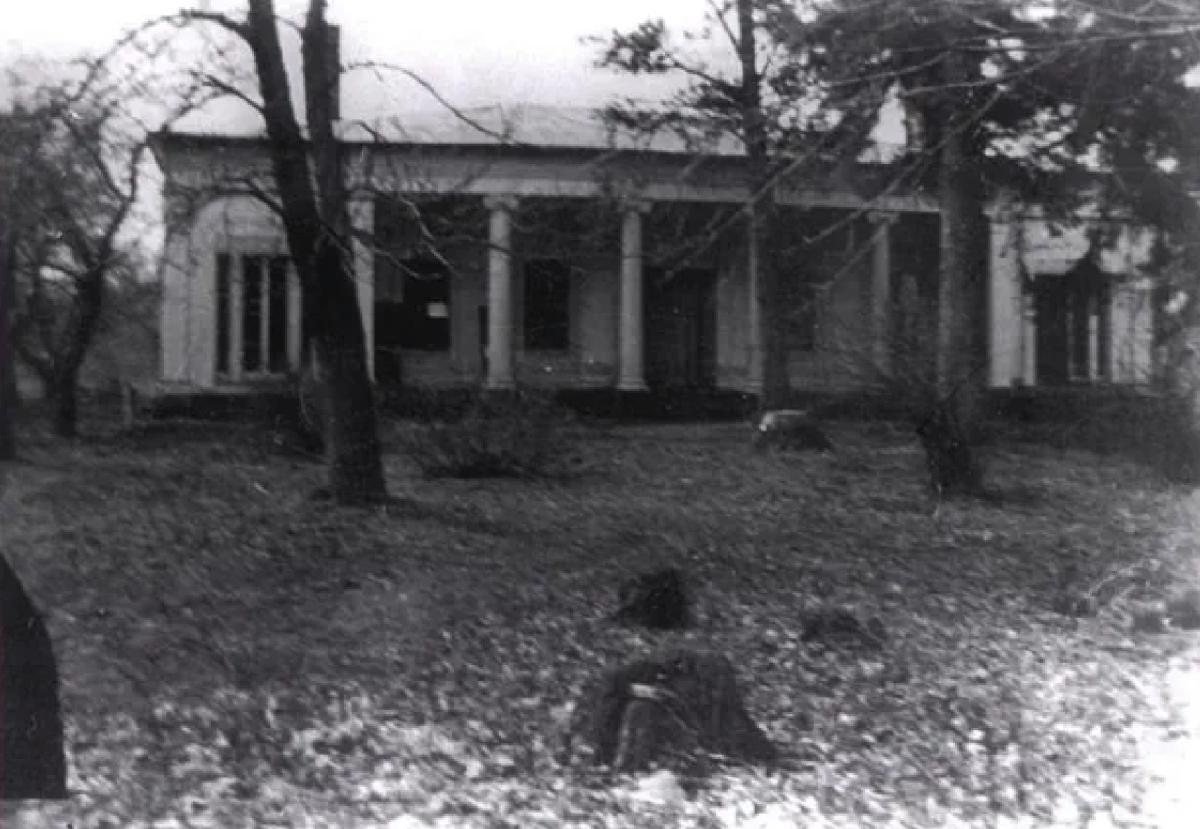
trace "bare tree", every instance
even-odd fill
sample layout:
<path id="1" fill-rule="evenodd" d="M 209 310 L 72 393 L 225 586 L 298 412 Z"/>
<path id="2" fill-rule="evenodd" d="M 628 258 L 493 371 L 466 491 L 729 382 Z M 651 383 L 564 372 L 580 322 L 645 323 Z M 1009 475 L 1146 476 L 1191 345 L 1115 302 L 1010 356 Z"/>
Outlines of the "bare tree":
<path id="1" fill-rule="evenodd" d="M 355 290 L 343 152 L 335 133 L 334 72 L 339 72 L 324 0 L 311 0 L 301 33 L 303 70 L 308 137 L 301 129 L 291 97 L 274 6 L 271 0 L 250 0 L 243 19 L 203 10 L 182 13 L 185 20 L 214 23 L 237 35 L 252 52 L 260 100 L 238 96 L 255 107 L 265 123 L 271 170 L 288 244 L 303 290 L 302 318 L 315 353 L 315 369 L 323 391 L 330 492 L 341 503 L 377 501 L 387 496 L 378 439 L 375 403 L 367 369 L 365 334 Z"/>
<path id="2" fill-rule="evenodd" d="M 78 408 L 77 396 L 78 376 L 98 328 L 109 283 L 127 269 L 128 262 L 119 237 L 139 196 L 140 164 L 146 147 L 144 140 L 129 148 L 105 139 L 114 111 L 103 103 L 88 99 L 84 90 L 48 89 L 36 106 L 19 112 L 27 127 L 22 136 L 25 145 L 10 144 L 9 151 L 20 151 L 22 165 L 14 171 L 15 185 L 22 198 L 9 205 L 10 222 L 16 231 L 12 252 L 18 306 L 13 321 L 13 345 L 20 359 L 37 373 L 53 406 L 53 431 L 68 438 L 77 434 Z"/>
<path id="3" fill-rule="evenodd" d="M 986 373 L 987 200 L 1005 192 L 1019 203 L 1035 203 L 1058 220 L 1071 221 L 1082 202 L 1144 222 L 1146 182 L 1179 191 L 1181 179 L 1163 176 L 1160 162 L 1194 158 L 1198 110 L 1195 92 L 1187 89 L 1183 77 L 1196 62 L 1200 20 L 1172 2 L 1105 0 L 1061 3 L 1033 15 L 1028 4 L 1010 0 L 827 0 L 805 14 L 781 6 L 772 18 L 776 39 L 807 59 L 827 110 L 862 115 L 878 111 L 880 83 L 890 86 L 905 104 L 914 127 L 910 149 L 918 162 L 904 170 L 913 185 L 937 191 L 941 210 L 941 243 L 935 364 L 937 397 L 925 420 L 943 432 L 926 447 L 967 447 L 930 462 L 940 489 L 970 491 L 980 486 L 980 468 L 970 449 L 979 432 Z"/>
<path id="4" fill-rule="evenodd" d="M 762 374 L 761 407 L 776 408 L 785 405 L 790 394 L 787 335 L 788 314 L 780 271 L 769 254 L 767 242 L 775 212 L 775 184 L 801 171 L 819 155 L 806 140 L 813 127 L 804 111 L 802 67 L 777 49 L 767 24 L 773 17 L 776 0 L 710 0 L 709 23 L 731 50 L 736 72 L 730 74 L 672 41 L 665 22 L 650 20 L 629 33 L 614 32 L 599 57 L 598 65 L 630 73 L 674 74 L 685 80 L 684 90 L 650 107 L 633 101 L 609 106 L 604 115 L 617 126 L 643 132 L 670 130 L 686 135 L 702 153 L 715 137 L 736 137 L 744 151 L 747 199 L 730 217 L 715 224 L 700 249 L 736 224 L 744 228 L 749 277 L 757 298 L 759 329 L 751 333 Z M 846 120 L 834 132 L 858 131 L 859 124 Z"/>

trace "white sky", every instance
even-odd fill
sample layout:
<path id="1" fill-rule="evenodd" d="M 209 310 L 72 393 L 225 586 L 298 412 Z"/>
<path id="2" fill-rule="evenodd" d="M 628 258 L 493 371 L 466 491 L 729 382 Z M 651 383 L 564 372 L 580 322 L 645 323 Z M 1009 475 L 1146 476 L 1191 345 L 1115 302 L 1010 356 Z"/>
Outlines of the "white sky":
<path id="1" fill-rule="evenodd" d="M 648 18 L 662 17 L 674 28 L 700 28 L 707 5 L 705 0 L 446 0 L 328 0 L 331 21 L 342 24 L 343 62 L 370 59 L 399 63 L 423 75 L 456 105 L 467 106 L 506 102 L 524 102 L 563 105 L 597 105 L 617 94 L 658 99 L 666 88 L 660 80 L 628 77 L 591 67 L 598 47 L 580 43 L 580 37 L 603 35 L 614 28 L 627 29 Z M 148 19 L 174 11 L 182 6 L 173 0 L 0 0 L 6 7 L 0 17 L 0 66 L 18 56 L 68 59 L 83 53 L 101 51 L 124 31 Z M 384 90 L 371 91 L 371 82 L 345 81 L 343 90 L 346 116 L 362 115 L 380 103 L 393 112 L 431 108 L 430 97 L 411 82 L 394 81 Z M 277 0 L 278 13 L 299 20 L 306 5 L 305 0 Z M 190 6 L 238 10 L 244 5 L 234 0 L 195 0 Z"/>

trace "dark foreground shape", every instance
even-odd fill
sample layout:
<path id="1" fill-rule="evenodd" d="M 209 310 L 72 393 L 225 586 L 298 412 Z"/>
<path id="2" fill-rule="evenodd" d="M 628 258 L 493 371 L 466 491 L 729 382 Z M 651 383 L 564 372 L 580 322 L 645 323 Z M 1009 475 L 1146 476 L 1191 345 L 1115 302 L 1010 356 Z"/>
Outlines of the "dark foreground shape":
<path id="1" fill-rule="evenodd" d="M 776 448 L 788 450 L 830 451 L 834 448 L 832 443 L 820 428 L 815 418 L 804 410 L 773 410 L 762 413 L 756 425 L 753 443 L 756 448 Z"/>
<path id="2" fill-rule="evenodd" d="M 1166 609 L 1160 602 L 1141 602 L 1133 605 L 1130 615 L 1130 627 L 1133 632 L 1153 634 L 1165 633 L 1169 630 Z"/>
<path id="3" fill-rule="evenodd" d="M 58 694 L 58 673 L 49 636 L 41 619 L 7 561 L 0 555 L 0 800 L 39 799 L 60 799 L 66 797 L 66 777 L 62 722 Z"/>
<path id="4" fill-rule="evenodd" d="M 1173 598 L 1168 603 L 1166 609 L 1172 625 L 1183 630 L 1195 630 L 1200 629 L 1200 589 L 1192 588 Z"/>
<path id="5" fill-rule="evenodd" d="M 623 772 L 640 771 L 654 765 L 681 761 L 693 768 L 710 754 L 741 762 L 769 762 L 777 758 L 777 751 L 746 711 L 737 686 L 734 668 L 725 657 L 715 654 L 677 649 L 610 669 L 581 696 L 567 743 L 580 743 L 594 762 Z"/>
<path id="6" fill-rule="evenodd" d="M 618 609 L 615 616 L 617 622 L 661 630 L 686 628 L 691 622 L 691 603 L 683 574 L 678 568 L 665 568 L 634 576 L 621 584 L 618 595 Z"/>

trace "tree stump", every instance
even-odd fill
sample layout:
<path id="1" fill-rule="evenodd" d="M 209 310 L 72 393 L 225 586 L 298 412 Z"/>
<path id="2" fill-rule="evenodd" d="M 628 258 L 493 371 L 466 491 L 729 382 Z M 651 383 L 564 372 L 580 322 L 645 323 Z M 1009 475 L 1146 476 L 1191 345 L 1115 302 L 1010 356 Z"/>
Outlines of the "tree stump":
<path id="1" fill-rule="evenodd" d="M 0 800 L 59 799 L 66 797 L 66 773 L 57 666 L 49 636 L 42 620 L 7 561 L 0 555 Z"/>
<path id="2" fill-rule="evenodd" d="M 864 620 L 851 609 L 843 607 L 820 607 L 801 614 L 802 633 L 801 642 L 831 647 L 878 649 L 884 646 L 887 640 L 886 625 L 877 617 L 871 617 Z"/>
<path id="3" fill-rule="evenodd" d="M 786 450 L 809 451 L 829 451 L 834 448 L 832 443 L 809 412 L 802 410 L 773 410 L 762 413 L 756 425 L 753 444 L 756 449 L 775 448 Z"/>
<path id="4" fill-rule="evenodd" d="M 614 617 L 619 623 L 636 625 L 659 630 L 687 628 L 691 619 L 691 603 L 683 574 L 678 568 L 664 568 L 634 576 L 621 584 L 618 594 L 618 608 Z"/>
<path id="5" fill-rule="evenodd" d="M 1191 588 L 1175 596 L 1168 601 L 1166 609 L 1172 625 L 1183 630 L 1195 630 L 1200 629 L 1200 589 Z"/>
<path id="6" fill-rule="evenodd" d="M 595 763 L 623 772 L 634 772 L 679 760 L 690 764 L 711 755 L 742 762 L 768 762 L 777 758 L 777 751 L 746 710 L 737 685 L 734 667 L 724 656 L 679 648 L 609 669 L 584 692 L 576 708 L 568 740 L 568 748 L 580 743 Z"/>

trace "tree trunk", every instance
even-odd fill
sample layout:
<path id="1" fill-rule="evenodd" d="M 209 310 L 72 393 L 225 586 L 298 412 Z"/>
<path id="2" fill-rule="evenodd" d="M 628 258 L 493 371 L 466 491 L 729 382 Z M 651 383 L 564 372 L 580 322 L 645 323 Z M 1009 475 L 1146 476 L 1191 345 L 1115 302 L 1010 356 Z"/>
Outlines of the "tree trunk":
<path id="1" fill-rule="evenodd" d="M 786 407 L 790 395 L 786 333 L 786 310 L 782 306 L 778 272 L 767 255 L 767 233 L 774 204 L 768 153 L 768 144 L 761 97 L 761 78 L 756 61 L 756 41 L 753 14 L 754 0 L 738 0 L 737 5 L 742 129 L 748 163 L 747 185 L 750 193 L 747 211 L 748 278 L 756 282 L 759 319 L 759 342 L 755 343 L 762 368 L 761 409 L 768 410 Z"/>
<path id="2" fill-rule="evenodd" d="M 386 498 L 386 486 L 381 462 L 375 411 L 375 403 L 366 363 L 365 334 L 358 314 L 337 313 L 334 309 L 358 306 L 353 276 L 347 272 L 341 250 L 326 244 L 320 256 L 324 286 L 332 293 L 317 311 L 319 333 L 315 338 L 318 380 L 322 386 L 325 449 L 328 462 L 329 486 L 331 494 L 339 503 L 365 503 Z"/>
<path id="3" fill-rule="evenodd" d="M 272 0 L 250 0 L 245 32 L 255 60 L 275 182 L 279 192 L 286 236 L 305 293 L 304 316 L 315 345 L 319 374 L 329 403 L 325 431 L 330 493 L 340 503 L 360 503 L 385 499 L 386 487 L 380 457 L 374 401 L 367 368 L 365 337 L 354 284 L 346 203 L 341 177 L 344 172 L 332 126 L 333 107 L 317 103 L 330 87 L 327 56 L 329 29 L 324 18 L 324 0 L 311 0 L 302 40 L 311 145 L 305 140 L 294 114 Z M 316 165 L 316 179 L 310 166 L 310 149 Z"/>
<path id="4" fill-rule="evenodd" d="M 971 119 L 978 117 L 970 104 L 959 101 L 950 106 L 943 106 L 939 119 L 941 146 L 939 161 L 939 189 L 941 228 L 936 367 L 936 412 L 928 413 L 923 429 L 926 448 L 941 447 L 946 450 L 941 458 L 929 457 L 931 471 L 935 470 L 933 485 L 940 491 L 965 493 L 979 490 L 982 474 L 975 449 L 980 433 L 983 397 L 986 381 L 987 220 L 984 211 L 983 185 L 974 150 L 975 141 Z M 956 82 L 960 68 L 952 65 L 947 68 L 947 83 Z M 949 63 L 962 59 L 951 55 Z"/>
<path id="5" fill-rule="evenodd" d="M 8 226 L 0 225 L 0 460 L 10 460 L 16 457 L 15 413 L 18 400 L 15 372 L 15 358 L 11 336 L 10 321 L 15 298 L 15 236 Z M 4 214 L 0 211 L 0 223 L 6 222 Z"/>
<path id="6" fill-rule="evenodd" d="M 55 435 L 65 438 L 74 438 L 78 436 L 78 395 L 77 370 L 65 371 L 55 378 L 50 392 L 50 401 L 53 407 L 53 430 Z"/>

